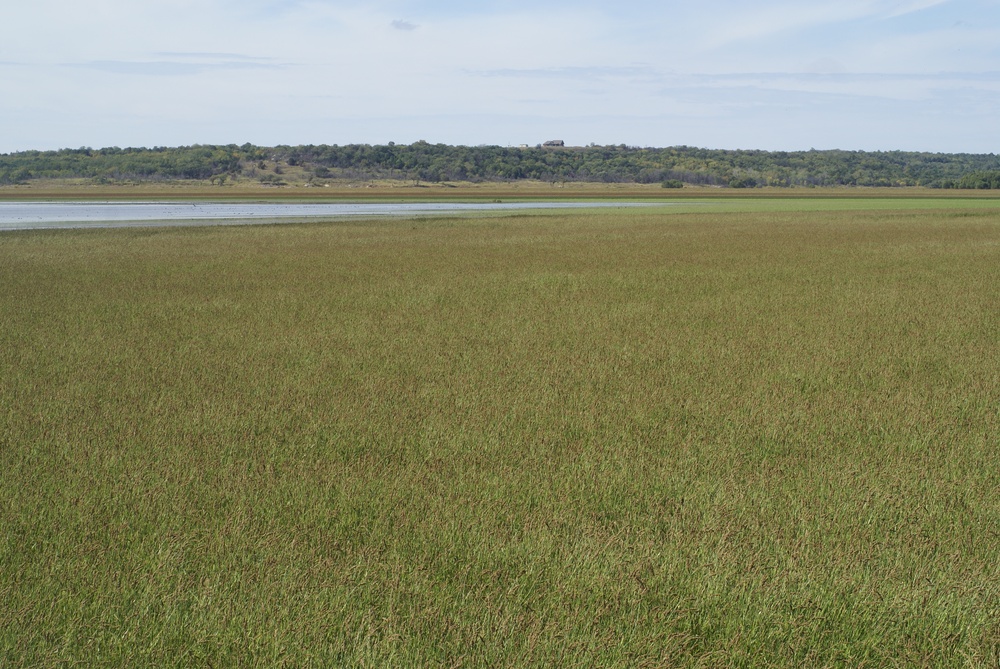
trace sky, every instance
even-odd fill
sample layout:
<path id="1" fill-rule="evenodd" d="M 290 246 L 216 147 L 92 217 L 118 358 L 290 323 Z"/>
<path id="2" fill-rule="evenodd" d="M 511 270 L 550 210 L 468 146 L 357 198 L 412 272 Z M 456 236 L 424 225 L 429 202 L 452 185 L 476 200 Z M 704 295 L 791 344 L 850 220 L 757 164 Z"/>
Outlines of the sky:
<path id="1" fill-rule="evenodd" d="M 5 7 L 0 52 L 0 153 L 68 148 L 181 146 L 195 144 L 408 144 L 419 140 L 456 145 L 533 145 L 560 138 L 568 145 L 693 146 L 709 148 L 783 150 L 833 149 L 1000 153 L 1000 0 L 634 0 L 630 2 L 591 0 L 255 0 L 34 0 Z"/>

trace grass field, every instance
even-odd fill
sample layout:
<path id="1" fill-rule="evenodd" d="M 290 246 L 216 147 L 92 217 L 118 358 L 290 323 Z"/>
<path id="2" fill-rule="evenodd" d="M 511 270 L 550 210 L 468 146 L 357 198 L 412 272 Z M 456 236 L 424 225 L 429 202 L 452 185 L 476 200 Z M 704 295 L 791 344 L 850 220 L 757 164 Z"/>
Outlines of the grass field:
<path id="1" fill-rule="evenodd" d="M 705 210 L 640 210 L 219 228 L 37 232 L 0 234 L 0 653 L 1 666 L 902 666 L 1000 667 L 1000 203 L 796 208 L 766 203 Z"/>

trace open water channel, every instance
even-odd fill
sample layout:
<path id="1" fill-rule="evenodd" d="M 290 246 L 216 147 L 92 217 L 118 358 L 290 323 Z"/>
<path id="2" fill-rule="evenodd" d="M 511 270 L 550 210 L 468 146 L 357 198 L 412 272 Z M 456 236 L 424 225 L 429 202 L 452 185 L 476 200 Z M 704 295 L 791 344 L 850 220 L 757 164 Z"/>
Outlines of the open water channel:
<path id="1" fill-rule="evenodd" d="M 662 203 L 634 202 L 512 202 L 470 203 L 448 202 L 422 203 L 285 203 L 263 202 L 226 203 L 212 202 L 66 202 L 0 202 L 0 231 L 47 229 L 175 226 L 256 224 L 295 220 L 310 220 L 326 218 L 412 216 L 543 209 L 617 208 L 629 207 L 662 206 Z"/>

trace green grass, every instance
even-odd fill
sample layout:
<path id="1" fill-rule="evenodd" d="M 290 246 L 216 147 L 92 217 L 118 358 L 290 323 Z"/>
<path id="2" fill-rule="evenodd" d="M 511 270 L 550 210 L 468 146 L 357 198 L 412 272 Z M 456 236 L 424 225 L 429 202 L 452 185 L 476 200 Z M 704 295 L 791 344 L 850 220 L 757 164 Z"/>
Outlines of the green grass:
<path id="1" fill-rule="evenodd" d="M 846 211 L 870 212 L 885 211 L 937 210 L 941 209 L 956 210 L 996 210 L 1000 204 L 998 200 L 979 197 L 964 199 L 956 197 L 884 197 L 818 196 L 809 198 L 781 197 L 766 197 L 741 198 L 706 198 L 702 204 L 710 208 L 714 212 L 737 213 Z M 695 207 L 688 211 L 698 211 Z M 679 205 L 685 200 L 678 200 Z"/>
<path id="2" fill-rule="evenodd" d="M 683 666 L 997 666 L 1000 661 L 1000 212 L 996 209 L 778 211 L 700 209 L 692 212 L 631 211 L 225 228 L 7 233 L 0 236 L 0 663 L 5 666 Z"/>

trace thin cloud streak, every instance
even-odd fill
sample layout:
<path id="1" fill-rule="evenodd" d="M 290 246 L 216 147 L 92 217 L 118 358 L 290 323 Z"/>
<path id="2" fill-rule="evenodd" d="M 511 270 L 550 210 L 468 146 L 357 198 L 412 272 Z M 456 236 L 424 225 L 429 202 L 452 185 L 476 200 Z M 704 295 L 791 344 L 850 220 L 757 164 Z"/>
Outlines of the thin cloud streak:
<path id="1" fill-rule="evenodd" d="M 138 76 L 182 76 L 198 74 L 218 70 L 256 70 L 283 69 L 284 65 L 255 62 L 199 62 L 195 63 L 168 61 L 94 61 L 77 65 L 67 64 L 67 66 L 100 71 L 109 73 Z"/>
<path id="2" fill-rule="evenodd" d="M 655 73 L 655 69 L 649 66 L 629 66 L 619 67 L 597 66 L 575 66 L 571 67 L 564 67 L 529 69 L 502 69 L 477 71 L 471 70 L 466 71 L 468 75 L 493 78 L 507 77 L 511 78 L 550 79 L 576 79 L 591 80 L 595 78 L 613 78 L 643 76 L 648 76 Z"/>
<path id="3" fill-rule="evenodd" d="M 236 53 L 214 52 L 176 52 L 167 51 L 153 53 L 154 56 L 165 58 L 180 59 L 200 59 L 198 60 L 211 59 L 230 61 L 265 62 L 275 61 L 275 58 L 254 56 Z"/>
<path id="4" fill-rule="evenodd" d="M 909 3 L 902 3 L 901 7 L 891 11 L 886 14 L 886 18 L 895 18 L 922 11 L 935 7 L 946 4 L 953 0 L 917 0 Z"/>

